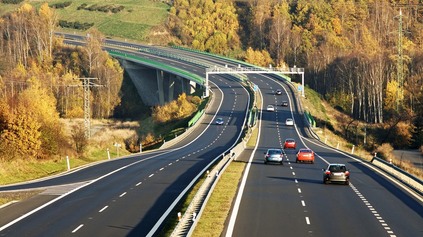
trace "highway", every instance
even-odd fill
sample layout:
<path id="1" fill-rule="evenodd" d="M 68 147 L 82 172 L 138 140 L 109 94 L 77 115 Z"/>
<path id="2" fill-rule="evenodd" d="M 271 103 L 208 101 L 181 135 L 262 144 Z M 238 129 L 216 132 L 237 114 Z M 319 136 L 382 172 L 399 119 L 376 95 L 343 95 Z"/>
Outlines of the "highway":
<path id="1" fill-rule="evenodd" d="M 299 104 L 295 96 L 297 92 L 285 82 L 270 75 L 250 75 L 249 79 L 261 89 L 264 108 L 270 104 L 275 105 L 276 112 L 261 111 L 259 141 L 251 156 L 241 158 L 249 162 L 224 234 L 228 236 L 423 236 L 423 210 L 422 201 L 371 168 L 367 164 L 352 156 L 332 149 L 310 136 L 306 129 Z M 0 236 L 152 236 L 160 230 L 162 221 L 196 178 L 204 173 L 210 163 L 233 145 L 245 123 L 245 114 L 250 100 L 246 91 L 234 78 L 214 76 L 211 79 L 213 100 L 205 117 L 195 131 L 179 144 L 164 150 L 134 155 L 130 157 L 101 163 L 63 176 L 17 186 L 0 187 L 0 191 L 18 188 L 29 188 L 68 184 L 79 184 L 61 192 L 50 189 L 32 199 L 0 209 Z M 308 147 L 316 152 L 316 164 L 296 164 L 294 150 L 286 150 L 288 159 L 281 165 L 264 165 L 263 154 L 268 148 L 282 147 L 285 138 L 294 138 L 297 142 L 297 148 Z M 351 173 L 351 185 L 322 184 L 322 170 L 327 163 L 346 163 Z M 236 67 L 236 63 L 201 54 L 162 47 L 156 47 L 161 50 L 186 57 L 197 58 L 198 62 Z M 140 52 L 138 53 L 204 76 L 205 68 L 188 62 Z M 213 124 L 215 116 L 223 117 L 228 124 L 221 126 Z M 295 118 L 295 127 L 286 126 L 284 120 L 289 117 Z M 278 106 L 283 99 L 289 101 L 289 107 Z M 278 95 L 273 92 L 282 87 L 285 93 Z"/>
<path id="2" fill-rule="evenodd" d="M 230 77 L 216 77 L 211 78 L 212 101 L 199 125 L 196 125 L 195 131 L 175 146 L 163 150 L 133 155 L 127 158 L 109 161 L 61 176 L 20 185 L 0 187 L 0 191 L 44 187 L 49 187 L 39 195 L 24 202 L 12 204 L 0 210 L 0 236 L 152 236 L 159 231 L 164 220 L 173 208 L 199 177 L 205 175 L 206 171 L 213 162 L 230 149 L 239 138 L 242 130 L 245 125 L 247 109 L 249 105 L 249 95 L 239 82 Z M 171 59 L 161 58 L 162 61 L 196 73 L 205 74 L 204 68 Z M 222 125 L 214 125 L 215 116 L 222 117 L 226 123 Z M 60 190 L 56 185 L 70 184 Z"/>
<path id="3" fill-rule="evenodd" d="M 423 236 L 423 210 L 421 198 L 416 198 L 371 169 L 364 163 L 353 157 L 330 148 L 310 137 L 305 133 L 303 119 L 299 112 L 298 104 L 294 96 L 294 91 L 284 83 L 265 76 L 250 78 L 262 90 L 264 107 L 269 104 L 278 105 L 284 100 L 290 101 L 290 107 L 277 106 L 276 112 L 262 111 L 260 138 L 255 151 L 251 156 L 249 169 L 245 176 L 245 187 L 238 195 L 238 202 L 234 204 L 236 212 L 232 213 L 230 224 L 226 232 L 226 236 L 403 236 Z M 277 165 L 264 165 L 263 160 L 263 153 L 269 148 L 282 148 L 285 138 L 294 138 L 297 142 L 297 148 L 308 147 L 315 151 L 317 155 L 315 164 L 295 163 L 295 150 L 286 150 L 288 159 L 283 166 Z M 345 163 L 350 170 L 351 176 L 350 185 L 331 184 L 325 185 L 322 181 L 322 168 L 326 167 L 328 163 Z M 289 127 L 284 124 L 287 117 L 295 118 L 296 127 Z M 281 95 L 275 95 L 274 91 L 279 88 L 284 88 L 285 92 Z"/>

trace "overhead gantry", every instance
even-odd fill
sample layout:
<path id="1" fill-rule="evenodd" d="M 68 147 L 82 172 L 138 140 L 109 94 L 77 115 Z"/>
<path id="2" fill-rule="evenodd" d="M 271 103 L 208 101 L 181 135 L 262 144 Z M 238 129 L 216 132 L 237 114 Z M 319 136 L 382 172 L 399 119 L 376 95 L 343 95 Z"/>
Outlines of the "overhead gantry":
<path id="1" fill-rule="evenodd" d="M 227 67 L 229 66 L 222 67 L 216 66 L 207 68 L 206 71 L 206 77 L 205 81 L 206 89 L 206 96 L 208 96 L 208 86 L 209 74 L 297 74 L 301 75 L 302 79 L 302 86 L 301 90 L 301 94 L 304 98 L 304 68 L 293 67 L 289 68 L 276 68 L 268 67 L 270 68 L 252 67 L 241 67 L 241 65 L 237 66 L 239 67 Z"/>

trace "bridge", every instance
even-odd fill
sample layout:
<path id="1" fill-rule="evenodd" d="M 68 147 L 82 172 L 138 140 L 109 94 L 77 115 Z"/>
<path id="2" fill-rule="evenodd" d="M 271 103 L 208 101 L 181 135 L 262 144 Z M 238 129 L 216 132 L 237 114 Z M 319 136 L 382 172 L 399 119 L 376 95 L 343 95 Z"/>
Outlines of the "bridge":
<path id="1" fill-rule="evenodd" d="M 197 75 L 181 69 L 156 61 L 140 57 L 134 54 L 124 53 L 114 50 L 109 49 L 108 53 L 112 56 L 120 61 L 121 65 L 129 76 L 136 88 L 138 93 L 144 104 L 149 106 L 162 105 L 176 99 L 182 93 L 190 94 L 205 87 L 205 79 Z"/>

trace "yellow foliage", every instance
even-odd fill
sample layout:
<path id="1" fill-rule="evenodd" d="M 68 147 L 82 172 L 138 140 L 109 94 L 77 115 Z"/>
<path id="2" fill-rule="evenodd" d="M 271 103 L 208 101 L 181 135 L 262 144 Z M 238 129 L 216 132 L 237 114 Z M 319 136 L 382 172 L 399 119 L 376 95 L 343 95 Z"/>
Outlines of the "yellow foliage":
<path id="1" fill-rule="evenodd" d="M 395 110 L 396 108 L 397 103 L 397 99 L 401 101 L 402 101 L 403 97 L 403 95 L 399 95 L 398 90 L 398 84 L 396 80 L 391 80 L 387 83 L 385 97 L 384 102 L 385 110 Z"/>
<path id="2" fill-rule="evenodd" d="M 52 18 L 54 14 L 52 10 L 49 6 L 48 3 L 43 3 L 40 7 L 39 11 L 39 15 L 44 18 L 46 19 L 50 19 Z"/>
<path id="3" fill-rule="evenodd" d="M 148 133 L 146 137 L 142 140 L 142 144 L 145 145 L 152 143 L 155 141 L 155 138 L 153 134 L 152 133 Z"/>
<path id="4" fill-rule="evenodd" d="M 249 63 L 264 67 L 268 67 L 269 65 L 273 64 L 273 61 L 269 53 L 265 50 L 259 51 L 260 50 L 255 51 L 250 46 L 247 50 L 245 58 L 245 61 Z"/>
<path id="5" fill-rule="evenodd" d="M 80 107 L 76 106 L 78 107 L 72 107 L 72 108 L 67 110 L 65 116 L 67 118 L 80 118 L 84 116 L 84 112 L 82 108 L 82 107 L 78 106 Z"/>
<path id="6" fill-rule="evenodd" d="M 31 12 L 33 10 L 33 6 L 27 3 L 25 3 L 20 7 L 18 8 L 18 12 L 24 13 L 29 12 Z"/>
<path id="7" fill-rule="evenodd" d="M 172 101 L 162 106 L 157 106 L 153 108 L 153 111 L 152 116 L 154 120 L 155 121 L 161 123 L 168 122 L 173 120 L 177 120 L 190 116 L 194 111 L 195 113 L 196 108 L 195 104 L 192 103 L 187 100 L 187 97 L 185 93 L 181 93 L 176 101 Z"/>

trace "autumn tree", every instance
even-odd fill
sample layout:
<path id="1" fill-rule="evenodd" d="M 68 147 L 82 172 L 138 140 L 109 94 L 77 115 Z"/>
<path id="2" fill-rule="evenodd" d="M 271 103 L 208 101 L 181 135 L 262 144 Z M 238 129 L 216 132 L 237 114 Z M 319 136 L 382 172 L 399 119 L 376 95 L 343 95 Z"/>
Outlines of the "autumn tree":
<path id="1" fill-rule="evenodd" d="M 29 108 L 19 105 L 14 112 L 8 115 L 5 128 L 0 133 L 0 159 L 5 161 L 16 159 L 30 159 L 37 158 L 41 152 L 41 141 L 40 139 L 41 133 L 39 129 L 41 125 L 37 122 Z"/>
<path id="2" fill-rule="evenodd" d="M 248 47 L 245 57 L 245 61 L 249 63 L 264 67 L 268 67 L 273 64 L 272 58 L 271 58 L 269 53 L 265 50 L 254 50 L 250 47 L 249 49 Z"/>
<path id="3" fill-rule="evenodd" d="M 239 48 L 239 37 L 237 33 L 239 26 L 233 1 L 225 0 L 175 0 L 170 11 L 169 27 L 171 27 L 174 34 L 175 34 L 181 39 L 183 44 L 190 45 L 196 49 L 217 53 L 224 54 L 231 50 Z"/>
<path id="4" fill-rule="evenodd" d="M 196 111 L 196 106 L 193 102 L 189 101 L 185 93 L 181 93 L 183 94 L 179 95 L 177 100 L 174 100 L 164 105 L 160 106 L 155 106 L 153 109 L 152 116 L 154 120 L 159 123 L 163 123 L 175 120 L 179 120 L 185 118 L 189 116 Z M 195 102 L 198 99 L 194 99 Z"/>

